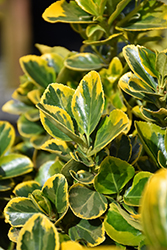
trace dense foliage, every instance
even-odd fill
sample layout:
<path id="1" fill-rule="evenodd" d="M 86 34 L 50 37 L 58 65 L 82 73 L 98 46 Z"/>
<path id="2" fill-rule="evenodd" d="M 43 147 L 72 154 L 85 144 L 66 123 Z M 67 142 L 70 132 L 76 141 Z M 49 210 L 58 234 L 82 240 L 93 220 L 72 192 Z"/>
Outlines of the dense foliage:
<path id="1" fill-rule="evenodd" d="M 13 94 L 13 99 L 3 106 L 3 111 L 19 115 L 17 125 L 20 136 L 16 140 L 14 129 L 9 123 L 4 121 L 0 121 L 0 191 L 2 202 L 2 214 L 1 225 L 11 225 L 8 234 L 9 240 L 0 241 L 2 249 L 41 249 L 45 250 L 88 249 L 95 247 L 100 250 L 111 249 L 132 249 L 145 250 L 151 245 L 151 249 L 162 250 L 167 248 L 166 233 L 166 199 L 167 119 L 167 90 L 166 86 L 167 68 L 167 54 L 162 41 L 163 29 L 167 28 L 167 6 L 161 1 L 151 0 L 137 1 L 117 0 L 72 0 L 68 2 L 60 0 L 48 7 L 42 15 L 45 20 L 52 23 L 59 22 L 70 23 L 71 27 L 83 37 L 83 44 L 79 53 L 59 46 L 51 47 L 46 45 L 36 44 L 42 56 L 28 55 L 19 59 L 24 74 L 20 79 L 20 85 Z M 155 49 L 161 44 L 161 51 Z"/>

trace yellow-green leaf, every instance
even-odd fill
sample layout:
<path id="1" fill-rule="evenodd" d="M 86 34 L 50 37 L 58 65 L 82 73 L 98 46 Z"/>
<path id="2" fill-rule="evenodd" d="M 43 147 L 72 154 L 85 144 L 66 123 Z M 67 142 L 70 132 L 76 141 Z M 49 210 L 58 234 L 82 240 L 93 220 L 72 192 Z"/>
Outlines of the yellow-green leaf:
<path id="1" fill-rule="evenodd" d="M 51 223 L 49 219 L 45 216 L 39 213 L 34 215 L 25 223 L 19 234 L 17 245 L 17 250 L 26 250 L 24 249 L 31 250 L 48 250 L 46 249 L 53 250 L 59 250 L 59 246 L 60 246 L 58 234 L 57 230 L 53 223 Z"/>
<path id="2" fill-rule="evenodd" d="M 0 156 L 4 155 L 11 147 L 13 145 L 15 138 L 15 132 L 13 127 L 9 122 L 5 121 L 0 121 Z"/>
<path id="3" fill-rule="evenodd" d="M 100 77 L 98 73 L 94 71 L 92 71 L 85 75 L 84 77 L 81 81 L 73 96 L 72 103 L 72 110 L 73 114 L 82 133 L 85 133 L 88 137 L 93 131 L 97 125 L 103 112 L 104 106 L 104 94 Z"/>
<path id="4" fill-rule="evenodd" d="M 68 3 L 64 0 L 59 0 L 49 6 L 44 12 L 42 16 L 46 22 L 47 21 L 53 23 L 59 22 L 72 23 L 87 23 L 92 22 L 92 16 L 90 15 L 79 7 L 76 2 L 72 1 L 69 2 L 71 3 Z"/>

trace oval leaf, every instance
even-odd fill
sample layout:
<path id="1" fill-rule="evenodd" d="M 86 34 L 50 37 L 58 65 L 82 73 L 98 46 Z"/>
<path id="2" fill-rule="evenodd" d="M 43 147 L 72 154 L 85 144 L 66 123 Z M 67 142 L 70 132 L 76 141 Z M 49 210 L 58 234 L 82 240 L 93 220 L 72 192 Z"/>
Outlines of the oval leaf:
<path id="1" fill-rule="evenodd" d="M 15 139 L 15 132 L 13 127 L 9 122 L 5 121 L 0 121 L 0 156 L 4 155 L 10 148 L 13 144 Z"/>
<path id="2" fill-rule="evenodd" d="M 107 199 L 101 194 L 95 191 L 94 191 L 83 185 L 78 183 L 79 184 L 74 184 L 70 189 L 69 194 L 69 198 L 70 206 L 75 215 L 80 218 L 87 219 L 94 219 L 99 217 L 106 211 L 108 204 Z"/>
<path id="3" fill-rule="evenodd" d="M 25 181 L 25 182 L 18 184 L 13 191 L 13 193 L 17 196 L 28 197 L 28 195 L 32 193 L 35 189 L 39 189 L 41 188 L 40 184 L 36 181 Z"/>
<path id="4" fill-rule="evenodd" d="M 137 173 L 134 178 L 132 185 L 126 192 L 124 196 L 124 201 L 127 205 L 134 206 L 139 206 L 141 197 L 142 197 L 142 193 L 144 189 L 145 185 L 152 174 L 153 173 L 148 172 L 144 172 L 142 171 L 138 173 Z"/>
<path id="5" fill-rule="evenodd" d="M 123 111 L 116 109 L 117 110 L 113 110 L 110 114 L 110 116 L 106 116 L 102 121 L 98 130 L 95 141 L 93 150 L 90 152 L 89 156 L 90 156 L 98 152 L 108 144 L 117 136 L 128 127 L 129 120 L 127 116 Z"/>
<path id="6" fill-rule="evenodd" d="M 94 180 L 94 185 L 97 191 L 104 194 L 112 194 L 116 193 L 118 194 L 122 189 L 134 175 L 135 174 L 135 170 L 134 169 L 131 165 L 124 161 L 118 158 L 107 156 L 102 162 L 100 166 L 99 172 L 96 176 Z"/>
<path id="7" fill-rule="evenodd" d="M 20 154 L 11 154 L 4 156 L 0 158 L 0 174 L 3 179 L 6 179 L 18 176 L 31 172 L 33 169 L 33 164 L 29 158 Z"/>
<path id="8" fill-rule="evenodd" d="M 104 108 L 104 94 L 101 81 L 100 76 L 97 72 L 93 71 L 89 73 L 81 80 L 81 81 L 73 97 L 72 102 L 72 110 L 73 114 L 82 133 L 84 133 L 88 136 L 92 133 L 100 119 L 101 116 Z"/>
<path id="9" fill-rule="evenodd" d="M 105 233 L 104 226 L 100 220 L 98 219 L 92 221 L 81 219 L 79 223 L 69 229 L 69 235 L 71 239 L 71 240 L 76 241 L 83 240 L 88 243 L 87 244 L 88 247 L 94 247 L 102 243 L 105 239 Z"/>
<path id="10" fill-rule="evenodd" d="M 69 57 L 68 57 L 64 63 L 65 66 L 70 69 L 78 71 L 84 71 L 97 70 L 103 67 L 104 65 L 100 58 L 96 55 L 89 53 L 80 53 L 78 54 L 73 55 Z"/>
<path id="11" fill-rule="evenodd" d="M 58 233 L 55 226 L 53 225 L 47 217 L 41 214 L 35 214 L 26 222 L 24 226 L 21 230 L 18 238 L 17 249 L 20 250 L 25 250 L 23 249 L 32 250 L 32 249 L 39 250 L 48 250 L 46 249 L 53 250 L 59 250 L 59 246 L 60 248 Z"/>
<path id="12" fill-rule="evenodd" d="M 111 205 L 110 203 L 110 209 L 109 209 L 104 221 L 104 226 L 107 234 L 115 241 L 121 244 L 131 246 L 137 246 L 144 237 L 140 231 L 129 224 L 120 213 L 118 208 L 116 204 L 112 203 Z"/>
<path id="13" fill-rule="evenodd" d="M 55 175 L 49 178 L 45 183 L 42 189 L 42 192 L 55 206 L 57 214 L 57 222 L 64 216 L 67 211 L 68 207 L 68 184 L 66 178 L 61 174 L 55 174 Z"/>
<path id="14" fill-rule="evenodd" d="M 10 223 L 12 226 L 16 227 L 20 227 L 24 225 L 29 218 L 33 215 L 37 213 L 42 212 L 32 201 L 31 199 L 24 197 L 18 197 L 11 199 L 6 206 L 4 210 L 5 220 L 6 223 Z"/>
<path id="15" fill-rule="evenodd" d="M 33 82 L 45 88 L 51 83 L 56 81 L 56 77 L 54 68 L 48 66 L 48 62 L 46 60 L 39 56 L 33 55 L 28 55 L 20 58 L 20 63 L 22 68 L 25 74 L 26 72 Z"/>

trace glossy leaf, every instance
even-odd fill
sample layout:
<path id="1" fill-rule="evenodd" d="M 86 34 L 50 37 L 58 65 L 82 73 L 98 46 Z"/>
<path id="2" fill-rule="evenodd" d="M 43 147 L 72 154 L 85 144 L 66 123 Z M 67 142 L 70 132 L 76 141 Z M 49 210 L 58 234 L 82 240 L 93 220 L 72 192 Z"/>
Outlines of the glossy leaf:
<path id="1" fill-rule="evenodd" d="M 46 131 L 53 137 L 55 137 L 66 141 L 70 141 L 71 140 L 69 136 L 67 134 L 72 135 L 70 134 L 74 132 L 74 127 L 73 122 L 70 116 L 64 109 L 54 106 L 46 104 L 43 106 L 42 104 L 38 104 L 38 108 L 40 108 L 40 118 L 43 125 Z"/>
<path id="2" fill-rule="evenodd" d="M 68 184 L 66 178 L 61 174 L 55 174 L 46 181 L 42 189 L 42 192 L 46 198 L 47 197 L 55 206 L 57 215 L 57 222 L 64 216 L 67 211 L 68 207 Z"/>
<path id="3" fill-rule="evenodd" d="M 6 179 L 11 178 L 29 173 L 30 172 L 33 170 L 33 164 L 29 158 L 23 155 L 14 153 L 16 154 L 11 154 L 4 156 L 0 158 L 0 172 L 1 178 Z"/>
<path id="4" fill-rule="evenodd" d="M 129 205 L 132 206 L 139 206 L 140 203 L 140 199 L 142 198 L 142 195 L 145 185 L 150 177 L 151 177 L 152 173 L 144 171 L 140 171 L 142 172 L 137 173 L 134 178 L 133 181 L 132 185 L 126 192 L 124 196 L 124 202 Z"/>
<path id="5" fill-rule="evenodd" d="M 84 0 L 76 0 L 76 2 L 83 10 L 92 15 L 98 16 L 99 15 L 98 10 L 98 5 L 93 0 L 89 0 L 85 2 Z"/>
<path id="6" fill-rule="evenodd" d="M 101 59 L 96 55 L 89 53 L 80 53 L 71 56 L 67 58 L 64 64 L 66 67 L 72 70 L 80 71 L 84 71 L 97 70 L 103 67 L 104 65 Z"/>
<path id="7" fill-rule="evenodd" d="M 156 83 L 154 79 L 146 70 L 142 64 L 140 57 L 141 55 L 141 50 L 140 52 L 140 56 L 139 53 L 138 47 L 141 48 L 141 47 L 133 45 L 128 45 L 123 48 L 123 53 L 126 60 L 128 64 L 131 69 L 137 76 L 138 77 L 142 80 L 154 90 L 156 90 L 157 83 Z"/>
<path id="8" fill-rule="evenodd" d="M 84 240 L 87 244 L 88 247 L 94 247 L 102 243 L 105 239 L 105 233 L 104 226 L 99 219 L 97 219 L 92 221 L 81 219 L 79 223 L 69 229 L 69 235 L 71 239 L 71 240 L 75 241 Z"/>
<path id="9" fill-rule="evenodd" d="M 35 178 L 36 181 L 40 183 L 41 186 L 43 186 L 46 181 L 52 176 L 55 174 L 56 174 L 60 173 L 62 168 L 64 164 L 63 162 L 62 162 L 58 159 L 54 160 L 56 161 L 48 161 L 41 165 Z"/>
<path id="10" fill-rule="evenodd" d="M 101 82 L 100 77 L 98 73 L 94 71 L 92 71 L 86 75 L 81 81 L 77 89 L 76 90 L 72 100 L 72 110 L 73 114 L 82 133 L 85 133 L 88 137 L 93 131 L 97 125 L 99 121 L 103 111 L 104 107 L 104 95 Z"/>
<path id="11" fill-rule="evenodd" d="M 46 88 L 47 87 L 49 83 L 55 82 L 56 78 L 55 72 L 53 68 L 49 66 L 46 60 L 39 56 L 33 55 L 28 55 L 20 58 L 20 63 L 24 73 L 28 74 L 32 81 L 37 84 L 44 88 Z"/>
<path id="12" fill-rule="evenodd" d="M 44 130 L 40 123 L 41 122 L 34 122 L 30 121 L 23 115 L 21 115 L 18 120 L 18 129 L 20 134 L 25 137 L 30 137 L 41 134 L 45 131 Z"/>
<path id="13" fill-rule="evenodd" d="M 157 165 L 158 167 L 157 155 L 158 157 L 158 151 L 161 150 L 165 157 L 167 157 L 167 153 L 165 149 L 164 144 L 165 130 L 161 129 L 162 128 L 152 123 L 140 122 L 136 122 L 135 125 L 140 139 L 142 143 L 144 148 L 146 151 Z"/>
<path id="14" fill-rule="evenodd" d="M 137 246 L 144 237 L 141 232 L 137 229 L 135 228 L 126 221 L 124 217 L 120 214 L 118 206 L 114 203 L 111 203 L 106 218 L 105 216 L 104 225 L 105 229 L 107 234 L 115 241 L 121 244 L 131 246 Z"/>
<path id="15" fill-rule="evenodd" d="M 56 138 L 61 139 L 67 141 L 72 141 L 72 140 L 85 147 L 87 147 L 87 144 L 78 136 L 74 133 L 74 127 L 73 122 L 69 114 L 64 110 L 58 107 L 53 106 L 45 104 L 45 106 L 39 103 L 37 106 L 41 111 L 40 110 L 41 121 L 44 127 L 50 135 Z"/>
<path id="16" fill-rule="evenodd" d="M 107 207 L 107 199 L 101 194 L 95 191 L 94 191 L 83 185 L 78 183 L 79 184 L 75 184 L 70 188 L 69 193 L 69 198 L 70 206 L 73 212 L 77 217 L 85 219 L 94 219 L 99 217 L 106 211 Z"/>
<path id="17" fill-rule="evenodd" d="M 46 105 L 51 105 L 64 109 L 70 116 L 74 116 L 72 115 L 71 106 L 71 102 L 73 95 L 75 91 L 71 88 L 62 84 L 54 83 L 52 84 L 50 84 L 44 92 L 40 101 L 43 105 L 48 104 Z"/>
<path id="18" fill-rule="evenodd" d="M 101 193 L 106 194 L 112 194 L 116 193 L 119 194 L 119 193 L 122 189 L 134 175 L 135 174 L 135 170 L 134 169 L 131 165 L 126 162 L 114 157 L 108 156 L 102 162 L 100 166 L 99 172 L 96 176 L 94 180 L 94 185 L 96 190 Z"/>
<path id="19" fill-rule="evenodd" d="M 0 156 L 4 155 L 11 147 L 13 145 L 15 138 L 15 132 L 13 127 L 9 122 L 5 121 L 0 121 Z"/>
<path id="20" fill-rule="evenodd" d="M 38 214 L 34 215 L 26 222 L 24 226 L 21 230 L 18 239 L 17 248 L 18 250 L 22 250 L 26 248 L 28 250 L 36 249 L 37 250 L 47 250 L 45 249 L 54 250 L 59 250 L 59 246 L 60 248 L 58 233 L 56 228 L 50 221 L 47 217 L 41 214 Z"/>
<path id="21" fill-rule="evenodd" d="M 33 181 L 26 181 L 18 184 L 13 191 L 13 193 L 17 196 L 26 197 L 36 189 L 40 189 L 41 187 L 39 183 L 35 181 L 31 180 Z"/>
<path id="22" fill-rule="evenodd" d="M 129 121 L 127 115 L 120 110 L 117 109 L 112 111 L 109 116 L 105 116 L 100 125 L 100 128 L 98 129 L 95 141 L 93 150 L 90 153 L 90 155 L 92 155 L 98 152 L 108 144 L 114 139 L 122 132 L 127 128 Z"/>
<path id="23" fill-rule="evenodd" d="M 30 217 L 35 214 L 40 212 L 42 213 L 41 209 L 40 209 L 36 206 L 34 204 L 30 198 L 22 197 L 17 197 L 12 199 L 7 203 L 7 204 L 4 210 L 5 220 L 6 223 L 10 223 L 11 225 L 15 227 L 19 227 L 23 226 Z"/>
<path id="24" fill-rule="evenodd" d="M 46 22 L 47 21 L 53 23 L 59 22 L 72 23 L 87 23 L 92 22 L 92 16 L 90 15 L 79 7 L 76 2 L 73 1 L 69 3 L 63 0 L 61 0 L 52 4 L 47 8 L 45 10 L 42 16 Z"/>

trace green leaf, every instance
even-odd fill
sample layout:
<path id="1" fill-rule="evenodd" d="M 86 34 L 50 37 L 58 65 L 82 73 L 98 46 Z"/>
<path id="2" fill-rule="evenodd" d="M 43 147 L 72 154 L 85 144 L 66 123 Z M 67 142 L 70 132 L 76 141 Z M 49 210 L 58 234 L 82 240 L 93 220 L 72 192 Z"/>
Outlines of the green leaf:
<path id="1" fill-rule="evenodd" d="M 83 184 L 89 184 L 93 183 L 94 177 L 93 173 L 83 170 L 79 170 L 76 174 L 76 172 L 72 170 L 70 170 L 70 173 L 73 178 L 78 182 L 82 183 Z"/>
<path id="2" fill-rule="evenodd" d="M 75 120 L 76 118 L 77 123 L 80 128 L 81 132 L 86 134 L 87 138 L 89 137 L 89 136 L 93 131 L 97 125 L 100 119 L 103 112 L 104 106 L 104 95 L 102 87 L 102 85 L 100 77 L 98 73 L 94 71 L 92 71 L 86 75 L 81 81 L 73 96 L 72 103 L 72 110 Z"/>
<path id="3" fill-rule="evenodd" d="M 59 250 L 60 245 L 59 240 L 58 233 L 55 226 L 53 225 L 47 217 L 43 215 L 38 213 L 38 214 L 33 215 L 25 224 L 21 230 L 19 234 L 18 240 L 17 247 L 18 250 L 23 250 L 25 249 L 30 250 L 34 249 L 35 250 L 47 250 L 45 249 L 54 250 Z"/>
<path id="4" fill-rule="evenodd" d="M 36 106 L 40 109 L 40 118 L 44 128 L 52 137 L 54 137 L 67 141 L 71 141 L 71 139 L 68 135 L 69 133 L 69 135 L 73 134 L 74 130 L 74 127 L 73 122 L 69 114 L 63 109 L 52 105 L 44 104 L 44 105 L 40 103 Z"/>
<path id="5" fill-rule="evenodd" d="M 11 178 L 29 173 L 30 172 L 33 170 L 33 164 L 30 159 L 26 156 L 19 154 L 18 154 L 14 153 L 16 154 L 11 154 L 4 156 L 0 158 L 0 174 L 1 178 L 6 179 Z"/>
<path id="6" fill-rule="evenodd" d="M 63 155 L 69 154 L 69 153 L 74 150 L 71 149 L 73 149 L 72 144 L 70 149 L 70 145 L 68 145 L 65 141 L 58 139 L 51 139 L 47 141 L 41 146 L 42 151 L 43 150 L 46 150 L 50 152 L 54 153 L 60 156 Z"/>
<path id="7" fill-rule="evenodd" d="M 4 210 L 5 220 L 6 223 L 10 223 L 11 225 L 15 227 L 19 227 L 23 226 L 30 217 L 35 214 L 41 212 L 41 210 L 36 207 L 30 198 L 22 197 L 17 197 L 12 199 L 11 199 L 6 206 Z"/>
<path id="8" fill-rule="evenodd" d="M 121 160 L 121 159 L 109 156 L 108 155 L 102 162 L 100 166 L 99 172 L 96 176 L 94 180 L 94 185 L 96 190 L 101 193 L 106 194 L 115 194 L 115 193 L 119 194 L 119 193 L 132 177 L 134 176 L 135 172 L 134 168 L 129 164 L 126 162 Z"/>
<path id="9" fill-rule="evenodd" d="M 40 184 L 36 181 L 32 181 L 34 180 L 30 181 L 25 181 L 21 183 L 18 184 L 13 191 L 13 193 L 17 196 L 26 197 L 36 189 L 40 189 L 41 188 Z"/>
<path id="10" fill-rule="evenodd" d="M 71 103 L 74 92 L 75 92 L 74 89 L 71 88 L 62 84 L 54 83 L 52 84 L 50 84 L 44 92 L 40 101 L 41 104 L 45 105 L 45 104 L 49 105 L 56 106 L 65 110 L 70 116 L 74 116 L 72 114 L 71 107 Z"/>
<path id="11" fill-rule="evenodd" d="M 161 127 L 151 123 L 141 122 L 137 122 L 136 120 L 135 125 L 137 132 L 142 143 L 144 148 L 148 154 L 158 166 L 159 166 L 157 158 L 158 154 L 158 151 L 161 150 L 165 157 L 166 159 L 167 155 L 167 152 L 165 148 L 164 142 L 165 134 L 165 130 L 161 129 Z"/>
<path id="12" fill-rule="evenodd" d="M 83 185 L 78 183 L 79 184 L 75 184 L 70 188 L 69 193 L 69 198 L 70 206 L 73 212 L 77 217 L 85 219 L 94 219 L 99 217 L 106 211 L 108 203 L 106 197 L 101 194 L 95 191 L 90 189 L 87 187 Z"/>
<path id="13" fill-rule="evenodd" d="M 98 11 L 98 7 L 96 3 L 92 0 L 86 0 L 88 1 L 80 0 L 76 0 L 76 3 L 86 12 L 92 15 L 97 16 L 99 15 Z"/>
<path id="14" fill-rule="evenodd" d="M 87 147 L 87 144 L 78 136 L 74 133 L 74 127 L 73 122 L 69 114 L 64 110 L 58 107 L 53 106 L 45 104 L 43 107 L 43 105 L 39 103 L 37 106 L 40 110 L 41 121 L 44 127 L 51 136 L 67 141 L 72 141 L 72 140 L 83 146 L 83 147 Z"/>
<path id="15" fill-rule="evenodd" d="M 110 151 L 110 155 L 115 157 L 120 158 L 120 159 L 128 162 L 131 156 L 132 152 L 132 146 L 130 142 L 130 140 L 128 136 L 125 134 L 123 133 L 121 134 L 114 139 L 111 143 L 110 148 L 109 146 Z"/>
<path id="16" fill-rule="evenodd" d="M 111 15 L 108 20 L 108 24 L 109 22 L 110 26 L 113 22 L 123 10 L 128 4 L 130 1 L 131 0 L 123 0 L 119 1 L 119 2 L 116 7 L 116 8 Z"/>
<path id="17" fill-rule="evenodd" d="M 126 21 L 123 20 L 118 23 L 117 29 L 121 30 L 132 31 L 143 31 L 159 29 L 163 29 L 167 28 L 167 19 L 166 15 L 167 9 L 167 5 L 163 3 L 160 1 L 152 0 L 150 0 L 143 4 L 145 5 L 141 4 L 141 8 L 138 10 L 138 14 L 139 18 L 136 19 L 132 17 L 128 21 L 125 19 Z"/>
<path id="18" fill-rule="evenodd" d="M 55 174 L 46 181 L 42 189 L 42 194 L 43 192 L 44 196 L 48 198 L 55 206 L 57 214 L 57 222 L 62 219 L 62 218 L 65 214 L 67 212 L 68 206 L 68 184 L 66 178 L 61 174 Z"/>
<path id="19" fill-rule="evenodd" d="M 133 45 L 128 45 L 123 48 L 123 53 L 126 60 L 128 64 L 131 69 L 136 75 L 138 77 L 142 80 L 154 90 L 156 90 L 157 83 L 156 82 L 152 76 L 147 72 L 145 68 L 142 64 L 140 57 L 141 57 L 141 52 L 139 55 L 139 50 L 140 46 L 138 44 L 137 46 Z"/>
<path id="20" fill-rule="evenodd" d="M 28 55 L 20 58 L 20 64 L 24 72 L 25 73 L 29 76 L 34 83 L 41 86 L 41 87 L 46 88 L 48 85 L 49 84 L 56 81 L 55 69 L 49 66 L 47 61 L 40 56 L 32 55 Z"/>
<path id="21" fill-rule="evenodd" d="M 140 171 L 142 172 L 137 173 L 134 178 L 133 181 L 132 185 L 126 192 L 123 198 L 124 198 L 124 202 L 128 205 L 133 206 L 139 206 L 142 195 L 145 185 L 152 174 L 152 173 L 144 171 Z"/>
<path id="22" fill-rule="evenodd" d="M 11 147 L 13 145 L 15 138 L 15 132 L 13 127 L 9 122 L 5 121 L 0 121 L 0 156 L 4 155 Z"/>
<path id="23" fill-rule="evenodd" d="M 122 132 L 127 128 L 129 121 L 129 120 L 126 114 L 120 110 L 116 109 L 111 112 L 109 116 L 105 116 L 105 118 L 103 119 L 97 132 L 93 150 L 90 152 L 89 156 L 90 156 L 98 152 L 108 144 L 114 139 Z"/>
<path id="24" fill-rule="evenodd" d="M 63 59 L 68 56 L 69 53 L 71 53 L 68 49 L 60 46 L 56 46 L 52 47 L 45 45 L 36 43 L 35 45 L 41 53 L 42 54 L 48 53 L 51 54 L 53 53 L 62 57 Z"/>
<path id="25" fill-rule="evenodd" d="M 81 219 L 79 223 L 69 229 L 69 235 L 71 239 L 71 240 L 75 241 L 84 240 L 87 244 L 88 247 L 94 247 L 102 243 L 105 239 L 105 233 L 104 226 L 100 220 L 98 219 L 96 219 L 92 221 Z"/>
<path id="26" fill-rule="evenodd" d="M 163 52 L 162 52 L 158 54 L 156 60 L 156 67 L 157 71 L 161 74 L 162 77 L 165 77 L 167 74 L 167 55 Z"/>
<path id="27" fill-rule="evenodd" d="M 44 12 L 42 16 L 44 20 L 53 23 L 59 22 L 72 23 L 86 23 L 93 22 L 92 20 L 92 16 L 90 15 L 79 7 L 76 2 L 72 1 L 70 1 L 70 3 L 65 2 L 67 1 L 61 0 L 59 1 L 57 1 L 49 6 Z"/>
<path id="28" fill-rule="evenodd" d="M 113 203 L 111 203 L 106 218 L 105 216 L 104 225 L 105 229 L 110 238 L 119 243 L 124 245 L 133 246 L 137 246 L 144 237 L 140 231 L 128 223 L 125 219 L 120 213 L 119 209 L 117 205 Z"/>
<path id="29" fill-rule="evenodd" d="M 97 70 L 103 67 L 104 65 L 104 64 L 100 58 L 96 55 L 91 53 L 80 53 L 73 55 L 69 57 L 65 60 L 64 65 L 68 68 L 72 70 L 80 71 L 84 71 Z"/>
<path id="30" fill-rule="evenodd" d="M 66 178 L 71 185 L 73 181 L 73 179 L 70 173 L 72 171 L 77 172 L 81 170 L 83 170 L 88 171 L 88 167 L 82 163 L 80 162 L 75 161 L 74 159 L 70 159 L 63 167 L 61 171 L 61 172 Z"/>
<path id="31" fill-rule="evenodd" d="M 14 187 L 15 183 L 12 179 L 8 179 L 4 180 L 0 180 L 0 192 L 6 191 L 10 190 Z"/>
<path id="32" fill-rule="evenodd" d="M 142 64 L 146 70 L 151 76 L 156 77 L 158 78 L 159 74 L 158 71 L 160 70 L 156 69 L 155 65 L 156 57 L 156 53 L 151 50 L 147 48 L 142 46 L 138 46 L 138 51 L 140 58 Z"/>
<path id="33" fill-rule="evenodd" d="M 40 183 L 41 186 L 43 186 L 46 181 L 52 176 L 55 174 L 56 174 L 60 173 L 62 168 L 64 164 L 63 162 L 62 162 L 58 159 L 54 160 L 56 161 L 48 161 L 46 162 L 42 165 L 41 165 L 35 178 L 36 181 Z"/>
<path id="34" fill-rule="evenodd" d="M 43 127 L 42 127 L 40 122 L 34 122 L 30 121 L 23 115 L 21 115 L 18 120 L 18 129 L 20 134 L 25 137 L 31 137 L 37 135 L 42 134 L 44 131 Z"/>

